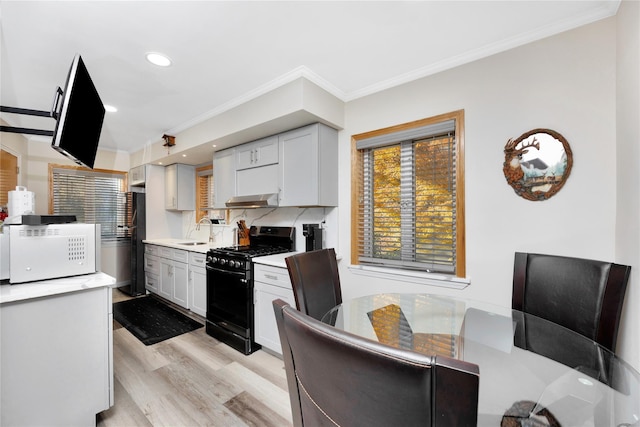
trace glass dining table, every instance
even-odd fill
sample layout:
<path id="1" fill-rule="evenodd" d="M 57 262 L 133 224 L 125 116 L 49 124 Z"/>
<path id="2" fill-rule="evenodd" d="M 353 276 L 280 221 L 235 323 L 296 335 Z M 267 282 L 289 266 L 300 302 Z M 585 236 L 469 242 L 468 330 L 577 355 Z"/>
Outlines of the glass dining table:
<path id="1" fill-rule="evenodd" d="M 395 347 L 432 355 L 455 358 L 479 365 L 480 376 L 478 412 L 478 426 L 617 426 L 640 426 L 640 374 L 620 358 L 592 340 L 551 322 L 519 311 L 471 300 L 425 294 L 376 294 L 345 301 L 327 313 L 321 321 L 354 334 Z"/>

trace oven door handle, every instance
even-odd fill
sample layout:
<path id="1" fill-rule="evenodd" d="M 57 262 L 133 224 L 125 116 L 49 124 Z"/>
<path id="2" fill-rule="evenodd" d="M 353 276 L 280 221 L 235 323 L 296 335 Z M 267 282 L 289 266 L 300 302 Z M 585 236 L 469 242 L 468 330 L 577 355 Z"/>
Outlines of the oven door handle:
<path id="1" fill-rule="evenodd" d="M 236 276 L 242 278 L 244 278 L 246 274 L 245 272 L 235 271 L 231 271 L 209 266 L 207 264 L 206 269 L 217 273 L 228 275 Z"/>

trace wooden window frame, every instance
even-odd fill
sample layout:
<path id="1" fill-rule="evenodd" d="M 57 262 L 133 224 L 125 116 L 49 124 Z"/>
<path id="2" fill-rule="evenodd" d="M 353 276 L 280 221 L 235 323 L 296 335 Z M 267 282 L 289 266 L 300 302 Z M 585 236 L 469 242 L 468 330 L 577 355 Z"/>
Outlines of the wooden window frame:
<path id="1" fill-rule="evenodd" d="M 48 163 L 48 210 L 49 214 L 54 214 L 54 170 L 60 170 L 79 171 L 88 174 L 104 174 L 121 177 L 119 193 L 126 193 L 128 190 L 128 172 L 104 169 L 91 169 L 81 166 L 74 166 Z M 109 235 L 105 237 L 105 233 L 109 231 L 103 227 L 102 231 L 103 237 L 102 235 L 103 241 L 111 239 L 117 239 L 124 236 Z"/>
<path id="2" fill-rule="evenodd" d="M 203 201 L 201 196 L 200 187 L 200 180 L 201 176 L 199 174 L 202 172 L 210 171 L 213 175 L 213 164 L 199 167 L 195 169 L 196 180 L 195 184 L 196 192 L 196 216 L 195 220 L 197 222 L 204 217 L 209 217 L 209 211 L 201 209 L 203 205 Z"/>
<path id="3" fill-rule="evenodd" d="M 363 164 L 361 152 L 357 147 L 358 141 L 374 137 L 396 133 L 412 129 L 431 125 L 449 120 L 455 120 L 456 147 L 455 151 L 457 167 L 456 172 L 456 256 L 455 277 L 466 277 L 465 198 L 465 168 L 464 109 L 451 112 L 428 118 L 354 135 L 351 139 L 351 175 L 352 179 L 351 204 L 351 265 L 359 265 L 359 243 L 362 239 L 363 230 L 359 223 L 359 201 L 363 192 Z"/>
<path id="4" fill-rule="evenodd" d="M 128 176 L 127 172 L 114 170 L 102 169 L 90 169 L 85 167 L 68 165 L 56 164 L 48 163 L 48 213 L 53 214 L 54 209 L 53 188 L 54 184 L 53 179 L 53 173 L 54 169 L 60 169 L 77 170 L 87 172 L 105 173 L 123 176 L 122 192 L 128 191 Z"/>
<path id="5" fill-rule="evenodd" d="M 203 202 L 200 191 L 200 179 L 203 172 L 211 171 L 211 175 L 213 178 L 213 164 L 206 165 L 200 166 L 195 169 L 196 207 L 196 216 L 195 220 L 197 224 L 203 217 L 211 218 L 211 214 L 212 211 L 217 212 L 220 214 L 218 218 L 212 218 L 213 219 L 223 219 L 226 223 L 228 220 L 228 216 L 229 212 L 228 209 L 215 209 L 211 208 L 207 209 L 201 209 L 201 206 L 203 206 Z"/>

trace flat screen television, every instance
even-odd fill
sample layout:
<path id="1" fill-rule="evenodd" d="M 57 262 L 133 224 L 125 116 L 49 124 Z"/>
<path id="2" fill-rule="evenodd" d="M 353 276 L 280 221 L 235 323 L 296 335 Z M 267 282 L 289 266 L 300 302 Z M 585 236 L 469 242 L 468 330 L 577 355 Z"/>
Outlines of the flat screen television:
<path id="1" fill-rule="evenodd" d="M 78 164 L 93 169 L 105 113 L 104 106 L 80 55 L 76 55 L 71 65 L 64 90 L 58 89 L 57 97 L 59 98 L 62 91 L 61 100 L 57 99 L 52 112 L 57 121 L 52 142 L 52 147 Z"/>

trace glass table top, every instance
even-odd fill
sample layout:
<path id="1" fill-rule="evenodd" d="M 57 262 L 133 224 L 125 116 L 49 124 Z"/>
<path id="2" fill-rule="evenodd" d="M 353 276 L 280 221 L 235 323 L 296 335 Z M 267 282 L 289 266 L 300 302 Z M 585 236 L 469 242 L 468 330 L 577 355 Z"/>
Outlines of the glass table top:
<path id="1" fill-rule="evenodd" d="M 480 378 L 478 426 L 497 426 L 524 425 L 537 426 L 554 425 L 571 426 L 640 426 L 640 375 L 631 366 L 597 343 L 572 331 L 546 320 L 514 310 L 480 302 L 425 294 L 377 294 L 345 301 L 325 315 L 321 321 L 357 335 L 395 347 L 428 354 L 455 358 L 479 365 Z"/>

